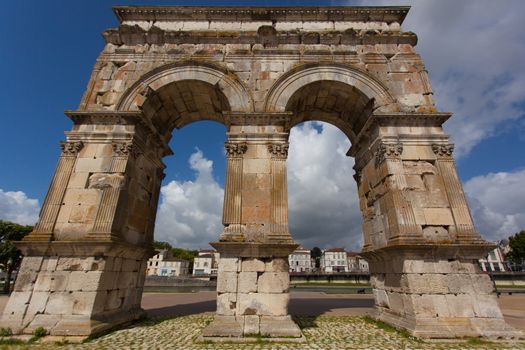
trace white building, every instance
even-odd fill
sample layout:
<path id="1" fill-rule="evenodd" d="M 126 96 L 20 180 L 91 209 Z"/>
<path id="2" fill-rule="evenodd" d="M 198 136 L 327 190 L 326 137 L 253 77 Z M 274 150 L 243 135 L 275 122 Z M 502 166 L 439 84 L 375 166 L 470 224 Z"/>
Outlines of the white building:
<path id="1" fill-rule="evenodd" d="M 321 267 L 323 271 L 327 273 L 340 272 L 348 272 L 348 267 L 347 256 L 346 251 L 342 248 L 331 248 L 333 249 L 323 250 L 321 258 Z"/>
<path id="2" fill-rule="evenodd" d="M 310 250 L 301 246 L 298 248 L 288 256 L 289 264 L 289 272 L 312 272 L 314 265 L 311 258 L 311 254 Z"/>
<path id="3" fill-rule="evenodd" d="M 219 253 L 213 250 L 200 250 L 198 256 L 194 258 L 193 275 L 216 275 L 218 267 L 219 259 Z"/>
<path id="4" fill-rule="evenodd" d="M 173 258 L 169 250 L 164 249 L 158 252 L 158 253 L 148 260 L 147 267 L 147 275 L 150 276 L 156 275 L 157 276 L 183 276 L 189 274 L 189 261 L 182 259 Z"/>
<path id="5" fill-rule="evenodd" d="M 348 271 L 351 272 L 368 273 L 369 269 L 368 262 L 362 257 L 357 253 L 353 252 L 347 252 Z"/>
<path id="6" fill-rule="evenodd" d="M 479 259 L 479 263 L 483 271 L 488 272 L 498 272 L 507 271 L 504 261 L 504 256 L 500 247 L 499 246 L 488 253 L 487 257 L 483 259 Z"/>

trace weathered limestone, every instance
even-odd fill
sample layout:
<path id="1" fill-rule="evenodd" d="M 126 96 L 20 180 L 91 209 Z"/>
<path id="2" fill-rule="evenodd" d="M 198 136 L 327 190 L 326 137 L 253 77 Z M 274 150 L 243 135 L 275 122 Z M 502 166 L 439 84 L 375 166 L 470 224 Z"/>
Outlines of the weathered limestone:
<path id="1" fill-rule="evenodd" d="M 302 334 L 299 328 L 292 320 L 288 314 L 289 292 L 289 270 L 287 256 L 298 245 L 294 244 L 279 244 L 219 242 L 211 244 L 221 253 L 218 272 L 217 301 L 217 314 L 214 320 L 203 332 L 203 338 L 212 340 L 227 337 L 238 337 L 259 335 L 266 338 L 301 338 Z"/>
<path id="2" fill-rule="evenodd" d="M 275 339 L 302 336 L 288 314 L 288 269 L 286 257 L 296 246 L 288 230 L 286 162 L 289 130 L 296 124 L 310 120 L 328 121 L 342 130 L 353 144 L 347 155 L 355 157 L 355 173 L 364 221 L 364 255 L 369 259 L 376 302 L 376 317 L 419 336 L 440 338 L 463 336 L 514 337 L 520 335 L 505 324 L 488 281 L 475 267 L 474 261 L 491 249 L 475 230 L 452 156 L 453 146 L 441 127 L 451 114 L 437 112 L 426 68 L 416 51 L 417 35 L 401 29 L 408 7 L 242 8 L 162 7 L 114 7 L 120 25 L 103 33 L 106 45 L 97 60 L 78 110 L 65 112 L 75 123 L 62 145 L 62 152 L 35 230 L 20 244 L 25 256 L 15 288 L 0 322 L 0 327 L 10 327 L 16 333 L 29 333 L 41 325 L 53 334 L 90 335 L 139 317 L 145 261 L 149 256 L 164 165 L 161 158 L 172 153 L 168 145 L 173 129 L 204 119 L 225 123 L 228 131 L 223 227 L 214 246 L 221 252 L 216 319 L 204 332 L 205 339 L 259 335 Z"/>

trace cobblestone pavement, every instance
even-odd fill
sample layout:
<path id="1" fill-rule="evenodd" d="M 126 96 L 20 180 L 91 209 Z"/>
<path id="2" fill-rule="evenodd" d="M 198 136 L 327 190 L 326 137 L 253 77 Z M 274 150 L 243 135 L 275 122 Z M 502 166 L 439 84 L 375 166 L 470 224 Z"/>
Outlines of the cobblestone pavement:
<path id="1" fill-rule="evenodd" d="M 261 350 L 265 349 L 272 350 L 343 349 L 460 349 L 525 349 L 525 342 L 511 343 L 477 343 L 473 342 L 459 343 L 428 343 L 415 340 L 394 331 L 381 329 L 377 326 L 366 321 L 363 317 L 341 316 L 299 317 L 295 318 L 302 329 L 308 342 L 300 344 L 294 343 L 267 343 L 261 342 L 248 344 L 220 343 L 199 343 L 195 341 L 201 330 L 212 320 L 212 316 L 204 315 L 195 315 L 179 317 L 165 320 L 147 320 L 128 328 L 116 331 L 83 344 L 78 344 L 36 343 L 24 346 L 0 346 L 0 348 L 19 349 L 72 349 L 76 350 L 99 349 L 178 349 L 189 350 L 194 349 L 205 350 L 210 349 Z"/>

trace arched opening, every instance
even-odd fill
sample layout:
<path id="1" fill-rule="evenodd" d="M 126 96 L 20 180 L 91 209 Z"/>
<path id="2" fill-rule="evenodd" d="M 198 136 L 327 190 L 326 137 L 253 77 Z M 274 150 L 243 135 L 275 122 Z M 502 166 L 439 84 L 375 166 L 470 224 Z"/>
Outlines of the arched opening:
<path id="1" fill-rule="evenodd" d="M 352 177 L 354 162 L 353 158 L 345 156 L 350 144 L 347 136 L 337 127 L 326 122 L 310 121 L 298 124 L 292 128 L 290 135 L 290 146 L 288 162 L 289 218 L 290 231 L 295 240 L 303 246 L 310 249 L 317 247 L 324 249 L 343 247 L 349 251 L 360 251 L 362 247 L 362 220 L 358 202 L 357 187 Z"/>
<path id="2" fill-rule="evenodd" d="M 146 100 L 142 105 L 141 108 L 146 117 L 150 119 L 153 125 L 163 137 L 169 139 L 169 135 L 174 128 L 179 129 L 190 123 L 201 120 L 213 120 L 220 123 L 224 123 L 222 112 L 230 110 L 230 105 L 227 98 L 217 85 L 213 85 L 209 83 L 197 80 L 183 80 L 170 83 L 149 94 Z"/>

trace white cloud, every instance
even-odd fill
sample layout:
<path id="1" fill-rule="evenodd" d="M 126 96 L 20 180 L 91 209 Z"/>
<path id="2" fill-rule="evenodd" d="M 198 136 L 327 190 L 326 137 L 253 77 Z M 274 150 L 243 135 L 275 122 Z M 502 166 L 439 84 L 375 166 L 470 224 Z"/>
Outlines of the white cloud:
<path id="1" fill-rule="evenodd" d="M 155 240 L 170 242 L 174 246 L 190 248 L 207 248 L 207 242 L 216 241 L 223 227 L 221 222 L 223 197 L 223 190 L 213 177 L 213 162 L 205 158 L 198 148 L 189 159 L 190 168 L 196 172 L 196 181 L 172 181 L 161 188 L 161 198 L 157 216 L 155 235 Z"/>
<path id="2" fill-rule="evenodd" d="M 325 247 L 343 246 L 350 250 L 359 250 L 362 245 L 361 215 L 359 211 L 356 181 L 353 178 L 353 172 L 354 159 L 346 156 L 350 143 L 345 135 L 338 129 L 330 124 L 313 122 L 309 122 L 293 128 L 290 137 L 290 146 L 288 162 L 289 200 L 289 213 L 290 231 L 295 239 L 304 245 L 310 248 L 314 246 Z"/>
<path id="3" fill-rule="evenodd" d="M 496 241 L 507 237 L 521 230 L 525 229 L 525 213 L 523 209 L 525 206 L 525 169 L 521 169 L 513 172 L 508 172 L 490 173 L 486 175 L 474 177 L 466 182 L 464 186 L 465 191 L 469 199 L 470 206 L 476 226 L 480 233 L 487 239 L 491 241 Z"/>
<path id="4" fill-rule="evenodd" d="M 416 49 L 422 56 L 429 72 L 439 110 L 455 113 L 453 117 L 445 124 L 445 129 L 451 134 L 456 146 L 456 157 L 462 157 L 469 153 L 473 147 L 485 138 L 496 134 L 503 123 L 524 117 L 525 89 L 525 71 L 523 67 L 523 59 L 525 52 L 522 15 L 525 11 L 525 1 L 519 0 L 494 1 L 490 0 L 454 0 L 414 1 L 400 0 L 395 5 L 411 5 L 412 7 L 403 25 L 403 30 L 416 32 L 419 39 Z M 365 5 L 392 5 L 391 1 L 360 2 Z"/>
<path id="5" fill-rule="evenodd" d="M 28 198 L 24 192 L 20 191 L 4 191 L 0 188 L 0 219 L 17 223 L 23 225 L 34 225 L 37 221 L 40 207 L 37 199 Z"/>

